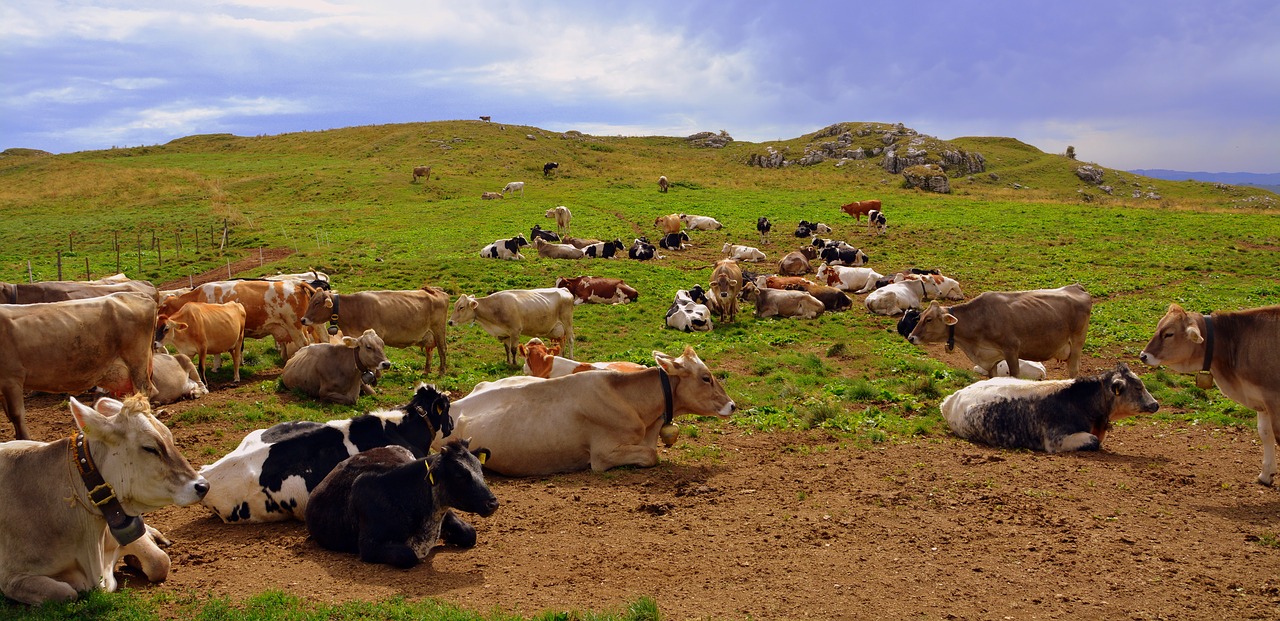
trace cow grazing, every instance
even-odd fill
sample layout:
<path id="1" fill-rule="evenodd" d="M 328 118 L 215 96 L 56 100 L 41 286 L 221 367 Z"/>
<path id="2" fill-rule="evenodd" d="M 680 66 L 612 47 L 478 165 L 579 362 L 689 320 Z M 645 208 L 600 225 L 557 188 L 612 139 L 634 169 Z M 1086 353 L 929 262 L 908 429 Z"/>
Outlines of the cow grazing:
<path id="1" fill-rule="evenodd" d="M 319 290 L 313 295 L 303 316 L 302 324 L 319 327 L 327 321 L 345 334 L 360 334 L 373 329 L 386 346 L 401 348 L 421 347 L 425 359 L 424 374 L 431 375 L 432 349 L 437 350 L 440 360 L 439 376 L 444 376 L 447 371 L 447 349 L 446 326 L 449 309 L 449 297 L 441 288 L 426 286 L 416 290 L 368 291 L 346 294 Z"/>
<path id="2" fill-rule="evenodd" d="M 178 353 L 196 357 L 201 380 L 208 384 L 204 363 L 206 355 L 213 355 L 213 368 L 216 372 L 220 367 L 222 352 L 230 353 L 233 365 L 233 381 L 239 383 L 246 323 L 246 310 L 240 302 L 229 302 L 224 304 L 189 302 L 180 307 L 171 315 L 160 315 L 157 319 L 154 337 L 155 343 L 172 343 Z"/>
<path id="3" fill-rule="evenodd" d="M 818 267 L 816 276 L 818 281 L 845 291 L 851 291 L 855 293 L 865 293 L 874 289 L 876 281 L 883 276 L 870 268 L 861 267 L 835 266 L 824 263 Z"/>
<path id="4" fill-rule="evenodd" d="M 696 331 L 700 332 L 711 331 L 713 327 L 710 310 L 707 305 L 707 299 L 699 284 L 691 290 L 677 290 L 674 301 L 666 313 L 665 320 L 666 326 L 686 332 Z"/>
<path id="5" fill-rule="evenodd" d="M 525 182 L 508 182 L 500 193 L 505 197 L 506 193 L 510 192 L 514 194 L 518 192 L 523 199 L 523 191 L 525 186 Z"/>
<path id="6" fill-rule="evenodd" d="M 715 219 L 710 217 L 684 214 L 679 214 L 679 218 L 684 224 L 686 230 L 704 230 L 709 231 L 721 229 L 723 225 Z"/>
<path id="7" fill-rule="evenodd" d="M 502 199 L 505 196 L 501 193 L 497 192 L 490 192 L 486 191 L 482 192 L 481 199 L 486 200 Z"/>
<path id="8" fill-rule="evenodd" d="M 1187 311 L 1172 303 L 1157 325 L 1155 333 L 1140 355 L 1142 362 L 1153 367 L 1164 365 L 1182 373 L 1201 373 L 1196 384 L 1207 389 L 1210 376 L 1224 395 L 1246 407 L 1257 411 L 1257 424 L 1263 456 L 1262 470 L 1256 480 L 1263 485 L 1272 485 L 1276 471 L 1275 449 L 1280 428 L 1280 366 L 1277 362 L 1277 354 L 1280 350 L 1280 305 L 1230 312 L 1199 313 Z"/>
<path id="9" fill-rule="evenodd" d="M 558 277 L 555 286 L 569 291 L 575 296 L 575 304 L 590 303 L 615 304 L 623 304 L 635 301 L 638 297 L 638 293 L 634 288 L 617 278 L 586 276 L 576 277 Z"/>
<path id="10" fill-rule="evenodd" d="M 870 231 L 878 235 L 882 235 L 886 233 L 887 229 L 887 219 L 883 213 L 877 210 L 871 210 L 868 214 L 868 226 Z"/>
<path id="11" fill-rule="evenodd" d="M 126 292 L 138 293 L 149 297 L 154 301 L 159 301 L 157 288 L 148 281 L 128 280 L 124 282 L 99 282 L 55 281 L 32 283 L 0 283 L 0 304 L 23 304 L 46 303 L 102 297 L 113 293 Z"/>
<path id="12" fill-rule="evenodd" d="M 664 176 L 660 176 L 658 180 L 658 184 L 660 192 L 665 193 L 668 191 L 670 185 L 668 179 Z"/>
<path id="13" fill-rule="evenodd" d="M 820 250 L 819 255 L 820 259 L 828 264 L 855 267 L 864 265 L 869 261 L 869 257 L 861 249 L 841 247 L 828 245 Z"/>
<path id="14" fill-rule="evenodd" d="M 628 258 L 643 261 L 655 258 L 656 254 L 656 248 L 653 244 L 649 243 L 647 238 L 643 237 L 636 239 L 628 250 Z"/>
<path id="15" fill-rule="evenodd" d="M 356 553 L 363 562 L 385 564 L 404 569 L 413 567 L 425 559 L 439 542 L 466 548 L 475 546 L 476 531 L 454 513 L 454 509 L 489 517 L 500 504 L 483 479 L 482 465 L 490 453 L 486 448 L 470 452 L 467 440 L 455 440 L 445 444 L 439 454 L 418 458 L 405 448 L 397 446 L 379 447 L 353 455 L 336 466 L 314 491 L 306 510 L 306 527 L 318 545 L 334 551 Z"/>
<path id="16" fill-rule="evenodd" d="M 99 385 L 115 395 L 155 392 L 149 378 L 152 356 L 152 339 L 156 318 L 156 303 L 149 298 L 132 293 L 116 293 L 106 296 L 60 302 L 17 305 L 0 305 L 0 343 L 5 344 L 0 360 L 0 394 L 18 440 L 30 438 L 24 422 L 24 390 L 78 394 Z"/>
<path id="17" fill-rule="evenodd" d="M 531 229 L 529 239 L 537 239 L 541 238 L 545 241 L 556 243 L 561 241 L 560 237 L 557 233 L 542 229 L 540 225 L 536 224 Z"/>
<path id="18" fill-rule="evenodd" d="M 557 169 L 560 165 L 556 162 L 548 162 L 544 164 L 543 169 L 544 177 L 549 176 L 553 170 Z"/>
<path id="19" fill-rule="evenodd" d="M 934 301 L 921 313 L 919 323 L 907 338 L 914 344 L 946 341 L 948 350 L 957 345 L 973 363 L 985 369 L 990 369 L 1003 358 L 1010 368 L 1017 368 L 1019 359 L 1042 361 L 1053 359 L 1067 360 L 1069 376 L 1078 376 L 1080 355 L 1086 336 L 1092 305 L 1092 298 L 1079 283 L 1060 288 L 1010 292 L 986 292 L 964 303 L 945 308 Z"/>
<path id="20" fill-rule="evenodd" d="M 455 433 L 493 451 L 485 468 L 507 476 L 536 476 L 587 469 L 602 471 L 622 465 L 653 467 L 658 461 L 656 447 L 661 431 L 678 415 L 686 413 L 729 417 L 737 408 L 719 382 L 691 347 L 686 346 L 682 355 L 674 358 L 656 350 L 653 354 L 657 367 L 634 373 L 601 372 L 577 373 L 558 378 L 495 386 L 460 399 L 454 405 Z M 662 434 L 668 444 L 674 443 L 677 430 L 672 425 Z"/>
<path id="21" fill-rule="evenodd" d="M 588 246 L 582 249 L 586 257 L 593 258 L 613 258 L 627 248 L 619 238 L 614 240 L 596 243 Z"/>
<path id="22" fill-rule="evenodd" d="M 759 287 L 753 282 L 748 282 L 744 286 L 741 294 L 744 300 L 751 302 L 755 305 L 755 318 L 761 318 L 777 316 L 810 319 L 818 317 L 824 312 L 825 308 L 822 302 L 807 292 L 803 291 L 763 288 Z"/>
<path id="23" fill-rule="evenodd" d="M 1054 453 L 1079 450 L 1098 450 L 1113 421 L 1140 413 L 1154 413 L 1159 406 L 1142 381 L 1122 362 L 1116 369 L 1099 375 L 1069 380 L 1032 381 L 1013 378 L 994 378 L 977 382 L 954 393 L 943 400 L 940 409 L 952 431 L 962 438 L 1000 448 L 1023 448 Z"/>
<path id="24" fill-rule="evenodd" d="M 419 457 L 426 455 L 436 434 L 451 435 L 453 428 L 448 397 L 432 386 L 420 383 L 411 401 L 396 409 L 375 411 L 350 418 L 319 423 L 306 421 L 291 421 L 248 433 L 235 450 L 215 462 L 200 469 L 200 474 L 209 480 L 213 490 L 201 502 L 227 523 L 266 522 L 293 519 L 303 520 L 310 493 L 335 466 L 350 455 L 379 446 L 394 445 L 403 446 Z"/>
<path id="25" fill-rule="evenodd" d="M 569 244 L 561 244 L 551 243 L 541 239 L 534 239 L 534 245 L 539 256 L 544 258 L 563 259 L 580 259 L 587 255 L 584 250 Z"/>
<path id="26" fill-rule="evenodd" d="M 816 257 L 816 252 L 810 247 L 805 247 L 787 254 L 779 261 L 778 272 L 783 275 L 800 276 L 813 271 L 810 261 Z"/>
<path id="27" fill-rule="evenodd" d="M 766 260 L 766 255 L 758 249 L 753 247 L 726 242 L 722 248 L 722 253 L 726 254 L 728 258 L 740 261 L 750 261 L 757 262 Z"/>
<path id="28" fill-rule="evenodd" d="M 557 231 L 562 236 L 569 234 L 572 217 L 571 211 L 567 207 L 562 205 L 546 210 L 544 217 L 550 218 L 554 218 L 557 225 Z"/>
<path id="29" fill-rule="evenodd" d="M 584 363 L 559 356 L 560 349 L 558 345 L 547 346 L 541 339 L 535 337 L 527 343 L 520 346 L 520 354 L 526 359 L 522 369 L 525 375 L 541 378 L 561 377 L 570 374 L 589 371 L 606 370 L 624 372 L 644 371 L 648 367 L 627 361 L 615 361 Z"/>
<path id="30" fill-rule="evenodd" d="M 523 260 L 525 257 L 518 251 L 521 247 L 529 245 L 529 244 L 522 234 L 511 238 L 499 239 L 484 247 L 480 252 L 481 258 L 490 258 L 510 260 Z"/>
<path id="31" fill-rule="evenodd" d="M 682 223 L 678 214 L 669 214 L 655 219 L 654 226 L 659 229 L 665 234 L 672 234 L 681 232 Z"/>
<path id="32" fill-rule="evenodd" d="M 741 269 L 733 259 L 723 259 L 716 262 L 714 266 L 709 285 L 711 295 L 707 304 L 721 322 L 727 321 L 735 321 L 738 308 L 738 299 L 743 287 L 743 277 Z"/>
<path id="33" fill-rule="evenodd" d="M 154 405 L 163 405 L 186 399 L 194 399 L 208 394 L 207 387 L 201 379 L 197 369 L 188 356 L 182 354 L 170 355 L 161 348 L 153 353 L 151 380 L 156 390 L 150 397 L 150 402 Z"/>
<path id="34" fill-rule="evenodd" d="M 449 325 L 454 326 L 478 322 L 484 331 L 497 338 L 504 344 L 507 365 L 516 367 L 520 336 L 535 336 L 563 340 L 567 356 L 572 356 L 574 340 L 573 323 L 574 295 L 559 287 L 527 290 L 506 290 L 478 298 L 467 294 L 460 295 L 448 320 Z"/>
<path id="35" fill-rule="evenodd" d="M 426 178 L 429 182 L 432 169 L 430 166 L 420 165 L 412 168 L 412 183 L 416 183 L 419 178 Z"/>
<path id="36" fill-rule="evenodd" d="M 881 200 L 865 200 L 863 201 L 857 201 L 841 206 L 841 210 L 860 221 L 862 215 L 866 214 L 873 210 L 881 210 Z"/>
<path id="37" fill-rule="evenodd" d="M 479 116 L 479 119 L 483 121 L 484 122 L 490 122 L 491 120 L 491 116 L 487 115 L 483 115 L 485 116 Z"/>
<path id="38" fill-rule="evenodd" d="M 384 342 L 373 329 L 368 329 L 358 338 L 344 336 L 338 344 L 320 343 L 305 346 L 287 362 L 281 375 L 281 382 L 285 387 L 298 390 L 312 397 L 345 405 L 354 405 L 362 391 L 371 392 L 368 386 L 373 384 L 377 375 L 390 368 L 391 364 L 385 355 Z"/>
<path id="39" fill-rule="evenodd" d="M 760 235 L 762 245 L 768 244 L 768 235 L 771 230 L 772 226 L 771 222 L 769 221 L 767 217 L 762 216 L 757 219 L 757 230 Z"/>
<path id="40" fill-rule="evenodd" d="M 127 555 L 137 558 L 146 578 L 154 583 L 167 579 L 171 560 L 156 544 L 157 531 L 144 525 L 140 515 L 170 505 L 188 505 L 198 501 L 211 489 L 176 448 L 170 431 L 151 412 L 145 396 L 137 394 L 123 401 L 101 398 L 90 408 L 71 397 L 70 406 L 78 431 L 76 435 L 51 442 L 15 441 L 0 444 L 0 496 L 7 500 L 0 508 L 0 591 L 8 598 L 35 606 L 48 601 L 69 601 L 92 589 L 116 590 L 115 566 Z"/>
<path id="41" fill-rule="evenodd" d="M 172 316 L 182 306 L 189 302 L 218 303 L 240 302 L 246 311 L 245 328 L 245 338 L 273 337 L 282 356 L 286 360 L 299 348 L 309 343 L 311 339 L 305 334 L 300 321 L 316 289 L 308 283 L 300 281 L 235 280 L 206 283 L 185 294 L 165 299 L 159 309 L 160 314 Z"/>

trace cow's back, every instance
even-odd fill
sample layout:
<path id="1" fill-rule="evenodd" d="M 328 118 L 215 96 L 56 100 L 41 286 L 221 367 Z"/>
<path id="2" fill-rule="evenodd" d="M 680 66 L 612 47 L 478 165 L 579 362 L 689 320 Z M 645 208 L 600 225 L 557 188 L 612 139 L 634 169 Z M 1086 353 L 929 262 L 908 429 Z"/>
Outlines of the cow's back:
<path id="1" fill-rule="evenodd" d="M 1092 308 L 1092 298 L 1079 284 L 1062 288 L 1013 292 L 985 292 L 962 305 L 965 309 L 963 321 L 956 325 L 957 340 L 966 339 L 988 340 L 1002 345 L 1009 338 L 1017 338 L 1021 356 L 1030 360 L 1048 360 L 1058 357 L 1067 343 L 1079 348 L 1076 339 L 1083 340 Z"/>
<path id="2" fill-rule="evenodd" d="M 439 290 L 420 290 L 409 291 L 369 291 L 339 295 L 339 321 L 345 334 L 357 335 L 373 328 L 388 347 L 407 347 L 444 342 L 444 328 L 448 313 L 448 296 Z"/>

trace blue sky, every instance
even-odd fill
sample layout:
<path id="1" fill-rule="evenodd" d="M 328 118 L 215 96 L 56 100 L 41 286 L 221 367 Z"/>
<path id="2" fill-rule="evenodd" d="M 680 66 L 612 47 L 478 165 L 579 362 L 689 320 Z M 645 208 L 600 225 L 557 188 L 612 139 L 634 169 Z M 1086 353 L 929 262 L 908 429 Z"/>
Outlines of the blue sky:
<path id="1" fill-rule="evenodd" d="M 360 125 L 474 118 L 605 135 L 681 135 L 723 129 L 741 141 L 789 139 L 839 121 L 898 122 L 935 137 L 1011 136 L 1053 153 L 1074 145 L 1080 159 L 1116 168 L 1165 168 L 1199 171 L 1280 172 L 1280 1 L 1109 0 L 949 2 L 660 0 L 635 1 L 162 0 L 112 1 L 4 0 L 0 5 L 0 146 L 37 148 L 57 153 L 159 143 L 194 134 L 268 135 Z"/>

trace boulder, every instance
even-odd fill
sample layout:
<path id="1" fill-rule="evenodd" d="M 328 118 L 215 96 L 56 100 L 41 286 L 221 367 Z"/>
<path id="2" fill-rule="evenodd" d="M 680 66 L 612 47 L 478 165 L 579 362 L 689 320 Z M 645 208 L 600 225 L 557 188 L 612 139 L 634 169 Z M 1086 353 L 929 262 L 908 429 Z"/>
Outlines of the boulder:
<path id="1" fill-rule="evenodd" d="M 902 171 L 906 187 L 911 188 L 917 188 L 936 193 L 950 193 L 951 190 L 946 172 L 939 166 L 934 164 L 923 164 L 909 167 Z"/>
<path id="2" fill-rule="evenodd" d="M 1083 181 L 1097 185 L 1101 183 L 1104 173 L 1102 169 L 1089 165 L 1085 165 L 1077 168 L 1075 171 L 1076 176 Z"/>

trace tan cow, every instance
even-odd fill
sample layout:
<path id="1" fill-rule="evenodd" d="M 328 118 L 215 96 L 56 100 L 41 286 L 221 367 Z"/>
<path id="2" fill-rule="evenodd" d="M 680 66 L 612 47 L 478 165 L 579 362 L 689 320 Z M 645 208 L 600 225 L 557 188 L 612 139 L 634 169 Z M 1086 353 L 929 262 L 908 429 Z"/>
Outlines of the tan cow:
<path id="1" fill-rule="evenodd" d="M 779 262 L 778 273 L 784 275 L 801 276 L 813 271 L 813 269 L 810 262 L 817 257 L 817 250 L 811 246 L 805 246 L 798 250 L 789 253 L 782 258 Z"/>
<path id="2" fill-rule="evenodd" d="M 557 225 L 557 231 L 562 237 L 569 233 L 572 216 L 571 211 L 565 206 L 558 206 L 551 209 L 546 210 L 544 216 L 548 218 L 554 218 Z"/>
<path id="3" fill-rule="evenodd" d="M 390 363 L 385 354 L 383 341 L 373 329 L 367 329 L 359 338 L 343 337 L 341 344 L 313 344 L 302 348 L 286 364 L 281 376 L 282 383 L 288 388 L 301 390 L 305 394 L 324 400 L 347 405 L 354 405 L 362 391 L 372 395 L 371 384 L 378 373 L 390 368 Z"/>
<path id="4" fill-rule="evenodd" d="M 481 198 L 485 200 L 501 199 L 504 198 L 503 194 L 498 192 L 490 192 L 486 191 L 482 193 Z"/>
<path id="5" fill-rule="evenodd" d="M 18 440 L 30 438 L 24 423 L 24 390 L 76 394 L 100 386 L 117 395 L 153 392 L 149 376 L 152 354 L 151 342 L 156 319 L 156 304 L 151 299 L 132 293 L 117 293 L 106 296 L 61 302 L 21 305 L 0 305 L 0 394 Z"/>
<path id="6" fill-rule="evenodd" d="M 1275 451 L 1280 423 L 1280 306 L 1271 306 L 1232 312 L 1215 312 L 1208 315 L 1183 310 L 1178 304 L 1172 304 L 1158 324 L 1155 333 L 1140 355 L 1142 362 L 1153 367 L 1164 365 L 1183 373 L 1207 372 L 1223 394 L 1244 406 L 1257 411 L 1257 424 L 1263 455 L 1262 469 L 1256 480 L 1262 484 L 1272 486 L 1276 468 Z M 1203 389 L 1207 383 L 1197 378 Z"/>
<path id="7" fill-rule="evenodd" d="M 305 333 L 301 321 L 315 289 L 309 283 L 301 281 L 232 280 L 207 283 L 197 287 L 188 293 L 166 299 L 161 302 L 160 314 L 172 315 L 187 302 L 221 303 L 240 302 L 246 311 L 245 336 L 249 338 L 273 337 L 282 357 L 286 361 L 299 348 L 311 342 L 311 337 Z"/>
<path id="8" fill-rule="evenodd" d="M 158 295 L 156 287 L 147 281 L 130 280 L 123 282 L 111 282 L 107 283 L 70 281 L 53 281 L 25 284 L 0 283 L 0 304 L 20 304 L 47 303 L 98 297 L 120 292 L 128 292 L 139 293 L 157 301 Z"/>
<path id="9" fill-rule="evenodd" d="M 1033 361 L 1066 360 L 1070 377 L 1078 377 L 1080 355 L 1086 337 L 1092 305 L 1092 298 L 1082 286 L 1075 284 L 1061 288 L 1008 292 L 986 292 L 965 303 L 944 307 L 934 301 L 920 314 L 918 323 L 907 337 L 912 344 L 946 342 L 948 351 L 957 345 L 973 363 L 984 369 L 992 370 L 1000 360 L 1005 360 L 1008 368 L 1018 369 L 1020 358 Z"/>
<path id="10" fill-rule="evenodd" d="M 167 579 L 171 559 L 155 543 L 159 533 L 142 524 L 141 514 L 170 505 L 190 505 L 200 500 L 210 488 L 179 452 L 167 427 L 152 415 L 144 395 L 134 395 L 123 402 L 102 398 L 91 408 L 72 398 L 69 404 L 80 434 L 51 442 L 15 441 L 0 444 L 0 497 L 7 499 L 0 507 L 0 592 L 14 600 L 35 606 L 47 601 L 69 601 L 92 589 L 116 590 L 115 568 L 126 555 L 137 558 L 144 574 L 154 583 Z"/>
<path id="11" fill-rule="evenodd" d="M 708 299 L 710 308 L 722 323 L 727 317 L 729 321 L 736 321 L 736 315 L 738 308 L 738 301 L 743 285 L 742 271 L 735 260 L 729 259 L 721 259 L 714 265 L 709 287 L 712 295 Z"/>
<path id="12" fill-rule="evenodd" d="M 559 377 L 581 372 L 603 370 L 626 372 L 642 371 L 650 367 L 627 361 L 614 361 L 583 363 L 559 356 L 560 349 L 559 345 L 548 346 L 540 339 L 535 337 L 519 347 L 519 352 L 526 360 L 522 370 L 526 375 L 543 378 Z"/>
<path id="13" fill-rule="evenodd" d="M 304 325 L 320 327 L 328 320 L 345 334 L 360 334 L 372 328 L 389 347 L 421 347 L 425 358 L 424 374 L 431 374 L 432 349 L 438 350 L 440 361 L 439 376 L 447 373 L 447 350 L 446 327 L 449 309 L 449 297 L 441 288 L 427 286 L 417 290 L 367 291 L 348 294 L 319 290 L 314 293 L 301 320 Z"/>
<path id="14" fill-rule="evenodd" d="M 659 177 L 658 184 L 661 193 L 666 193 L 668 190 L 670 185 L 668 180 L 664 175 Z"/>
<path id="15" fill-rule="evenodd" d="M 201 379 L 197 369 L 188 356 L 181 354 L 172 355 L 164 351 L 155 351 L 153 355 L 151 379 L 156 391 L 149 397 L 152 404 L 161 405 L 175 402 L 184 399 L 198 398 L 208 393 L 207 387 Z"/>
<path id="16" fill-rule="evenodd" d="M 569 291 L 559 288 L 543 288 L 528 290 L 506 290 L 478 298 L 466 294 L 460 295 L 448 320 L 448 325 L 455 326 L 478 322 L 487 333 L 497 338 L 505 345 L 507 365 L 516 367 L 520 335 L 536 336 L 562 340 L 567 355 L 572 357 L 574 341 L 573 323 L 574 297 Z"/>
<path id="17" fill-rule="evenodd" d="M 536 238 L 533 243 L 540 257 L 559 259 L 582 259 L 585 255 L 585 251 L 570 244 L 558 244 L 547 241 L 541 238 Z"/>
<path id="18" fill-rule="evenodd" d="M 669 214 L 656 218 L 654 223 L 655 227 L 661 230 L 664 235 L 681 233 L 682 223 L 679 218 L 679 214 Z"/>
<path id="19" fill-rule="evenodd" d="M 658 367 L 634 373 L 600 372 L 578 373 L 550 379 L 509 378 L 451 403 L 450 415 L 457 418 L 453 436 L 470 438 L 472 445 L 491 449 L 492 454 L 485 467 L 506 476 L 536 476 L 587 469 L 602 471 L 621 465 L 652 467 L 658 463 L 657 444 L 661 432 L 674 416 L 685 413 L 729 417 L 737 408 L 714 375 L 688 345 L 681 356 L 673 358 L 661 352 L 652 352 Z M 671 410 L 666 412 L 662 374 L 669 376 Z M 674 443 L 676 430 L 672 424 L 665 433 L 664 442 Z"/>
<path id="20" fill-rule="evenodd" d="M 759 287 L 753 282 L 749 282 L 744 285 L 742 297 L 755 305 L 755 317 L 760 318 L 778 316 L 778 317 L 811 319 L 820 316 L 825 310 L 824 303 L 805 291 L 764 288 Z"/>
<path id="21" fill-rule="evenodd" d="M 229 302 L 222 304 L 195 302 L 188 302 L 180 307 L 171 315 L 160 315 L 157 320 L 155 342 L 172 344 L 178 353 L 196 357 L 201 380 L 208 384 L 204 363 L 206 355 L 213 355 L 212 369 L 216 372 L 220 368 L 222 352 L 230 353 L 233 364 L 233 381 L 239 383 L 243 345 L 246 329 L 246 310 L 240 302 Z"/>

